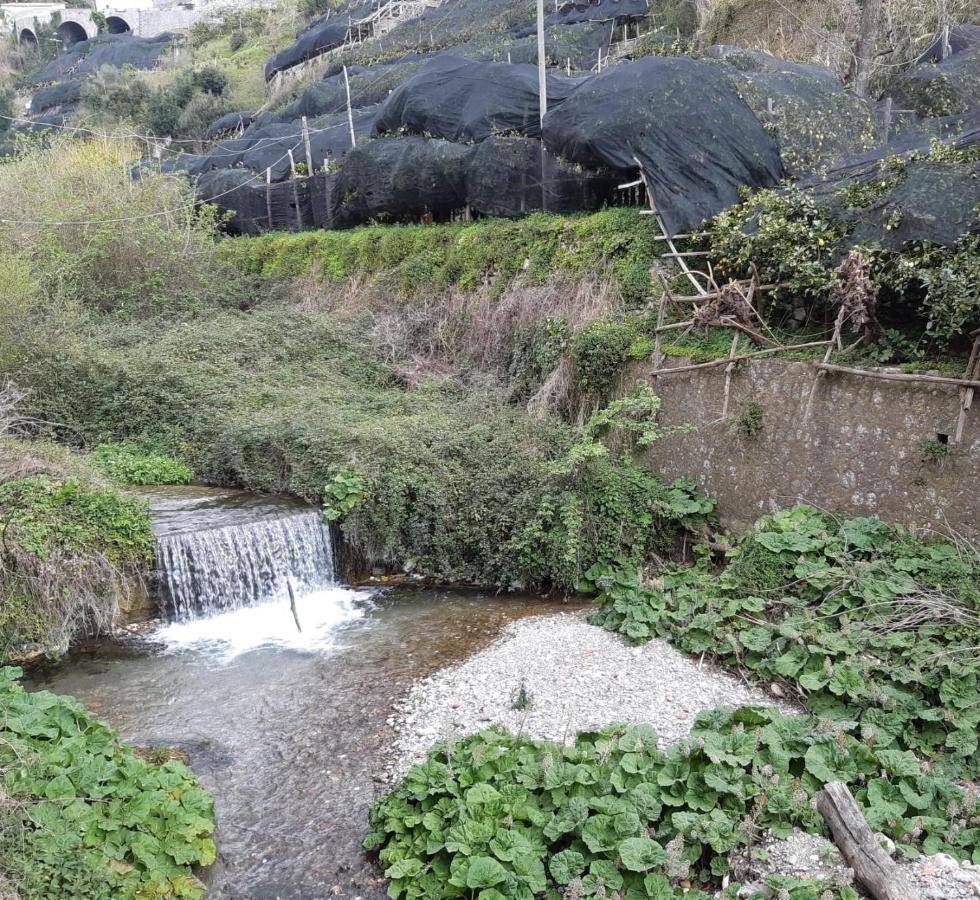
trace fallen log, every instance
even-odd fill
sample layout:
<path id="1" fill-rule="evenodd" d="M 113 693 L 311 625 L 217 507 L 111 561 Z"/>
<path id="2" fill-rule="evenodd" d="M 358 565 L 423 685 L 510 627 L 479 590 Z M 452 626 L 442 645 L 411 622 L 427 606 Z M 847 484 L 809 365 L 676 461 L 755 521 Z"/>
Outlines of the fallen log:
<path id="1" fill-rule="evenodd" d="M 875 900 L 917 900 L 917 895 L 912 889 L 899 869 L 878 843 L 847 786 L 840 782 L 828 782 L 816 796 L 817 809 L 825 820 L 842 855 L 855 874 L 857 880 Z"/>

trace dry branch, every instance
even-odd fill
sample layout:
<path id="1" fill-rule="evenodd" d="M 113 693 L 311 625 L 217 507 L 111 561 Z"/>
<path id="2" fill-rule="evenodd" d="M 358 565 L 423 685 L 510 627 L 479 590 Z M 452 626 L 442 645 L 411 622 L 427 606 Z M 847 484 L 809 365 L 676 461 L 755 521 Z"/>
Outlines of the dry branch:
<path id="1" fill-rule="evenodd" d="M 856 878 L 875 900 L 916 900 L 916 895 L 906 881 L 902 873 L 878 843 L 848 788 L 842 782 L 828 782 L 816 798 L 817 808 L 828 825 L 834 840 L 848 864 L 854 871 Z"/>
<path id="2" fill-rule="evenodd" d="M 976 388 L 980 388 L 980 381 L 961 378 L 915 374 L 881 372 L 837 365 L 818 361 L 815 366 L 822 371 L 849 374 L 889 381 L 933 383 Z"/>

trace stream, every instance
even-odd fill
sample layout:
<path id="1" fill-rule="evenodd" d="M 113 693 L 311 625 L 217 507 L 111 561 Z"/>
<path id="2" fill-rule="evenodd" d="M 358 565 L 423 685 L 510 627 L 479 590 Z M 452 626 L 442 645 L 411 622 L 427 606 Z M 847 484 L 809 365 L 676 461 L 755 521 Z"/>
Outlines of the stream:
<path id="1" fill-rule="evenodd" d="M 167 624 L 142 638 L 99 643 L 70 654 L 58 664 L 34 669 L 25 680 L 28 687 L 72 694 L 135 745 L 173 747 L 187 752 L 191 766 L 215 796 L 218 860 L 203 875 L 210 897 L 272 900 L 386 896 L 378 871 L 360 849 L 370 803 L 386 790 L 378 780 L 393 733 L 386 722 L 393 704 L 416 678 L 463 659 L 492 641 L 506 623 L 525 616 L 557 611 L 557 602 L 535 597 L 448 590 L 354 590 L 334 583 L 329 537 L 314 512 L 291 501 L 206 488 L 185 488 L 150 493 L 159 566 L 169 611 Z M 291 579 L 295 597 L 295 616 L 284 580 Z"/>

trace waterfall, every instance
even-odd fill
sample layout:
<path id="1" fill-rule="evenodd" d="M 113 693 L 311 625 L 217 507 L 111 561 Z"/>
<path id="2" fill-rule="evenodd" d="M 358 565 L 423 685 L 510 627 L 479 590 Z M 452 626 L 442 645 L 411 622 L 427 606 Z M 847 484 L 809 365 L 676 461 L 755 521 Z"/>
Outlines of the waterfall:
<path id="1" fill-rule="evenodd" d="M 263 518 L 253 522 L 175 534 L 158 538 L 156 545 L 157 568 L 161 575 L 170 615 L 179 621 L 187 621 L 258 604 L 286 594 L 288 578 L 299 593 L 325 588 L 334 582 L 334 565 L 330 534 L 317 511 L 274 518 Z"/>

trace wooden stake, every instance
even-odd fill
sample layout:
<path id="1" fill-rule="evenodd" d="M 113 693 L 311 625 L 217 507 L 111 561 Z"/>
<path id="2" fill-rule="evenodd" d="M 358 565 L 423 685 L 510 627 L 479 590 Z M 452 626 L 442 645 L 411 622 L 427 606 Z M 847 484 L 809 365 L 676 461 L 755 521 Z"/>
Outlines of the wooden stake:
<path id="1" fill-rule="evenodd" d="M 732 357 L 724 357 L 704 363 L 686 365 L 659 369 L 656 374 L 660 376 L 697 370 L 711 368 L 778 352 L 789 351 L 824 346 L 828 341 L 816 341 L 806 343 L 768 348 L 753 352 L 742 354 Z"/>
<path id="2" fill-rule="evenodd" d="M 665 314 L 669 291 L 668 286 L 664 282 L 663 291 L 659 303 L 655 336 L 654 361 L 654 370 L 651 374 L 655 375 L 662 363 L 662 349 L 661 335 L 665 327 L 663 321 Z"/>
<path id="3" fill-rule="evenodd" d="M 298 632 L 302 633 L 301 625 L 298 616 L 295 593 L 294 592 L 291 579 L 287 577 L 287 586 L 289 597 L 291 610 Z"/>
<path id="4" fill-rule="evenodd" d="M 840 338 L 845 317 L 845 311 L 842 307 L 835 321 L 834 331 L 825 353 L 822 364 L 827 365 L 835 348 L 840 345 Z M 826 371 L 821 368 L 818 372 L 810 391 L 803 418 L 804 423 L 809 421 L 820 382 L 825 377 Z"/>
<path id="5" fill-rule="evenodd" d="M 878 843 L 848 788 L 842 782 L 830 782 L 816 795 L 816 804 L 845 860 L 853 870 L 859 883 L 864 886 L 875 900 L 916 900 L 917 893 L 913 892 L 904 875 Z"/>
<path id="6" fill-rule="evenodd" d="M 266 201 L 268 225 L 270 231 L 273 230 L 272 205 L 271 200 L 271 167 L 268 167 L 266 171 Z"/>
<path id="7" fill-rule="evenodd" d="M 954 444 L 962 443 L 967 411 L 971 408 L 974 398 L 975 388 L 960 388 L 960 409 L 954 436 Z M 977 338 L 974 342 L 966 371 L 966 378 L 980 378 L 980 338 Z"/>
<path id="8" fill-rule="evenodd" d="M 543 131 L 544 120 L 547 110 L 547 96 L 544 21 L 544 0 L 537 0 L 537 54 L 540 122 Z"/>
<path id="9" fill-rule="evenodd" d="M 305 115 L 301 118 L 303 138 L 305 148 L 307 163 L 307 174 L 311 177 L 314 173 L 313 161 L 310 137 L 307 120 Z"/>
<path id="10" fill-rule="evenodd" d="M 356 147 L 356 140 L 353 121 L 352 112 L 350 90 L 347 66 L 344 64 L 343 69 L 344 81 L 345 85 L 348 119 L 350 134 L 352 148 Z"/>
<path id="11" fill-rule="evenodd" d="M 724 395 L 721 419 L 723 421 L 727 419 L 728 413 L 732 380 L 736 365 L 734 359 L 737 351 L 740 338 L 740 334 L 736 331 L 731 344 L 729 355 L 729 361 L 725 370 L 725 376 Z"/>

